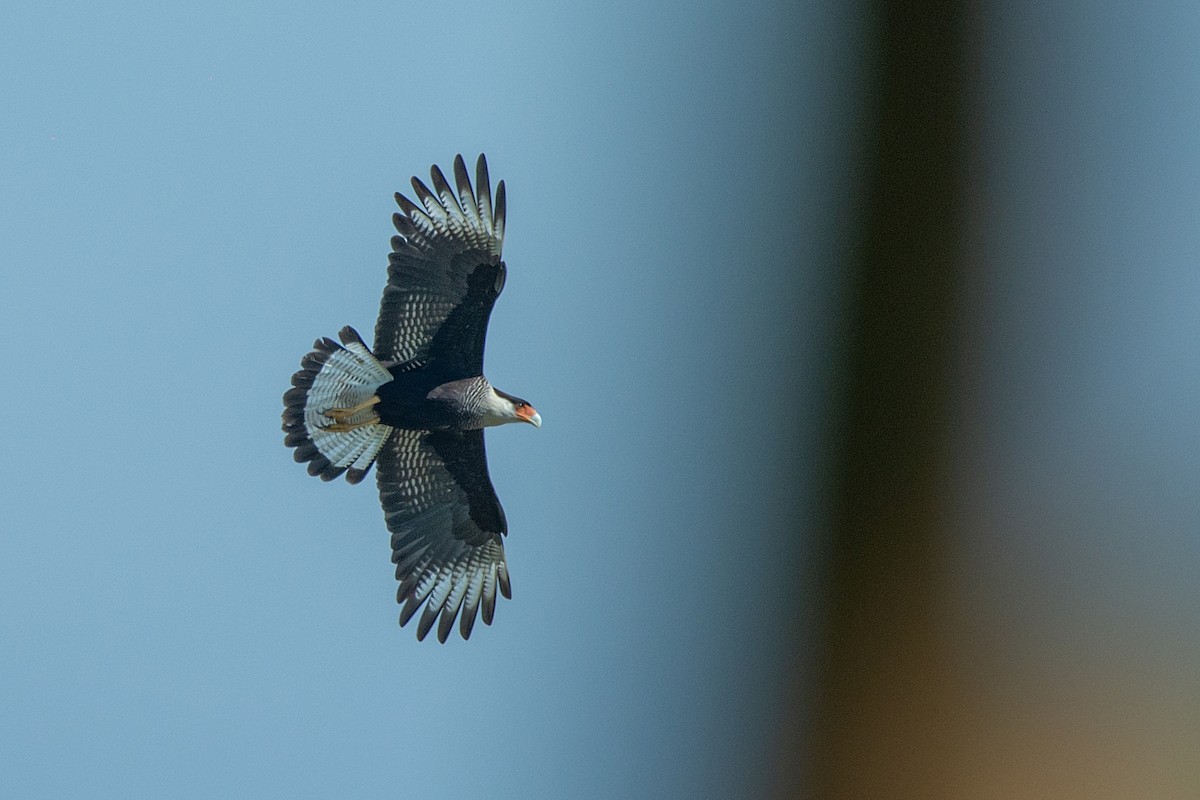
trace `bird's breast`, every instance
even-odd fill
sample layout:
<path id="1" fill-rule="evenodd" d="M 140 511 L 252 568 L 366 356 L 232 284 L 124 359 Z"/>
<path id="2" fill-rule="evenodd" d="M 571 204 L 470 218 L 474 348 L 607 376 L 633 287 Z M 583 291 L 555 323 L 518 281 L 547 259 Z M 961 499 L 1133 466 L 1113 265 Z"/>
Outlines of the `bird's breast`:
<path id="1" fill-rule="evenodd" d="M 440 382 L 430 376 L 417 373 L 397 375 L 392 381 L 380 387 L 378 392 L 380 399 L 377 409 L 382 422 L 397 428 L 417 430 L 466 430 L 478 426 L 480 385 L 480 378 Z"/>

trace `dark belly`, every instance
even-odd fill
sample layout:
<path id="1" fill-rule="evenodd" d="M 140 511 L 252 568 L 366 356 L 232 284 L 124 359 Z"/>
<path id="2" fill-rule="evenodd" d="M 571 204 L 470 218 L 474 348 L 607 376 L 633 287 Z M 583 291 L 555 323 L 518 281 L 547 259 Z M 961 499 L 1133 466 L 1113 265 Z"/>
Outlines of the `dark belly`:
<path id="1" fill-rule="evenodd" d="M 397 375 L 392 381 L 380 387 L 377 392 L 381 402 L 375 407 L 382 423 L 397 428 L 419 430 L 444 430 L 458 427 L 459 417 L 455 409 L 443 401 L 428 400 L 428 394 L 440 384 L 430 376 L 414 373 Z"/>

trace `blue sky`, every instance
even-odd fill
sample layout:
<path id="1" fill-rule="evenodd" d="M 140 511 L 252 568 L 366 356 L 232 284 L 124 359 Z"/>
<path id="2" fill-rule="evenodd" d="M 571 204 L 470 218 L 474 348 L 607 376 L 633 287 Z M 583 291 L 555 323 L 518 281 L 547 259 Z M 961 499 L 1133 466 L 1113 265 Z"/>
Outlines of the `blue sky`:
<path id="1" fill-rule="evenodd" d="M 868 24 L 845 3 L 358 3 L 351 11 L 291 3 L 48 3 L 10 3 L 0 36 L 3 112 L 0 116 L 0 316 L 6 333 L 4 458 L 0 463 L 0 789 L 2 797 L 758 797 L 768 791 L 804 703 L 788 690 L 808 680 L 820 590 L 810 558 L 821 532 L 824 416 L 835 410 L 841 278 L 863 194 Z M 949 764 L 962 797 L 1196 795 L 1198 492 L 1200 125 L 1196 11 L 1185 3 L 1133 12 L 1124 3 L 1063 2 L 979 7 L 962 306 L 944 497 L 958 545 L 946 557 L 947 634 L 976 717 Z M 398 626 L 387 534 L 372 485 L 321 484 L 292 462 L 280 432 L 281 393 L 313 339 L 350 324 L 371 332 L 384 280 L 394 192 L 433 164 L 483 152 L 509 189 L 508 284 L 491 320 L 485 371 L 497 386 L 532 401 L 545 423 L 488 432 L 491 475 L 508 514 L 514 598 L 499 605 L 494 626 L 440 646 Z"/>
<path id="2" fill-rule="evenodd" d="M 833 284 L 818 269 L 847 190 L 847 160 L 830 157 L 851 119 L 846 93 L 854 20 L 786 3 L 695 9 L 691 4 L 362 3 L 349 10 L 293 3 L 17 3 L 0 34 L 5 113 L 0 121 L 0 227 L 6 264 L 0 308 L 9 337 L 9 419 L 2 482 L 0 794 L 16 797 L 728 796 L 761 792 L 780 753 L 777 734 L 804 589 L 793 569 L 803 544 L 789 535 L 809 503 L 792 470 L 816 438 L 815 416 L 787 413 L 818 391 L 801 378 L 818 360 L 793 334 L 795 319 L 824 331 Z M 508 550 L 515 595 L 470 642 L 422 643 L 398 625 L 387 537 L 373 486 L 323 485 L 290 460 L 279 429 L 280 397 L 310 342 L 349 324 L 371 332 L 385 275 L 393 192 L 434 164 L 483 151 L 509 189 L 508 285 L 492 319 L 486 368 L 496 385 L 527 398 L 543 413 L 543 428 L 489 433 L 491 472 L 511 523 Z M 762 402 L 746 397 L 746 383 L 765 388 Z"/>

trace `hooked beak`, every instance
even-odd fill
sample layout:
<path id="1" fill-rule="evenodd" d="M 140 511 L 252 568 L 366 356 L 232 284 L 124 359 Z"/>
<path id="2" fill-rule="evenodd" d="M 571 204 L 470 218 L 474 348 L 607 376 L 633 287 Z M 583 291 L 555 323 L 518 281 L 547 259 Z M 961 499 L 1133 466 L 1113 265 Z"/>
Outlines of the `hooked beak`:
<path id="1" fill-rule="evenodd" d="M 529 423 L 540 428 L 541 422 L 541 416 L 530 406 L 526 406 L 516 412 L 521 421 Z"/>

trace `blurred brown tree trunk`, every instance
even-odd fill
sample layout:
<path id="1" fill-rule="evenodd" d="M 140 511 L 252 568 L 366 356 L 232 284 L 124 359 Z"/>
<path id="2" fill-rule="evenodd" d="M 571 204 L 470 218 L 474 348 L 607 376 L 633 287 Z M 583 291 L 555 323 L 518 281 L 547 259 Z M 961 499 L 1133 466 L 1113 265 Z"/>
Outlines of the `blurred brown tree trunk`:
<path id="1" fill-rule="evenodd" d="M 825 557 L 824 615 L 811 737 L 805 781 L 813 798 L 936 798 L 948 796 L 945 765 L 951 750 L 959 697 L 944 621 L 947 598 L 943 560 L 949 543 L 945 483 L 951 376 L 966 203 L 967 116 L 971 89 L 965 3 L 943 2 L 878 2 L 878 42 L 874 108 L 861 231 L 848 296 L 844 384 L 833 429 L 830 522 Z M 781 791 L 790 797 L 803 791 L 795 784 Z"/>

